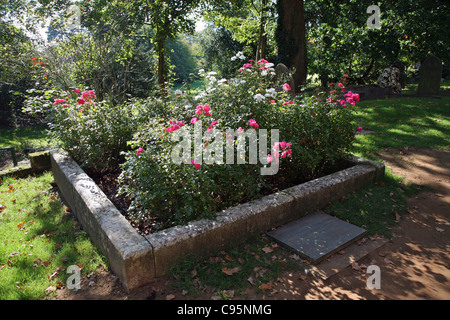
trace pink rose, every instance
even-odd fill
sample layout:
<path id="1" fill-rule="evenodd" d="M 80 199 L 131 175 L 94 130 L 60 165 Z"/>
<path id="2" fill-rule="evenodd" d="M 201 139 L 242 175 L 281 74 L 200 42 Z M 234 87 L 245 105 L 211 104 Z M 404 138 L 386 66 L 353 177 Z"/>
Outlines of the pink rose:
<path id="1" fill-rule="evenodd" d="M 286 83 L 282 86 L 283 90 L 288 91 L 292 90 L 291 89 L 290 85 L 287 83 Z"/>
<path id="2" fill-rule="evenodd" d="M 195 124 L 196 123 L 198 119 L 196 118 L 192 118 L 191 121 L 192 124 Z"/>
<path id="3" fill-rule="evenodd" d="M 363 127 L 359 127 L 358 129 L 357 127 L 357 132 L 364 130 L 363 129 Z"/>
<path id="4" fill-rule="evenodd" d="M 200 169 L 201 167 L 201 165 L 200 164 L 196 164 L 194 165 L 195 169 Z"/>
<path id="5" fill-rule="evenodd" d="M 341 83 L 338 83 L 338 86 L 342 88 L 345 86 Z"/>
<path id="6" fill-rule="evenodd" d="M 143 152 L 144 152 L 144 149 L 142 148 L 138 148 L 140 149 L 137 149 L 136 155 L 138 155 Z"/>
<path id="7" fill-rule="evenodd" d="M 269 154 L 267 157 L 267 162 L 269 163 L 273 162 L 271 161 L 273 160 L 271 155 Z"/>
<path id="8" fill-rule="evenodd" d="M 84 105 L 85 104 L 85 100 L 81 99 L 79 99 L 78 102 L 79 105 Z"/>

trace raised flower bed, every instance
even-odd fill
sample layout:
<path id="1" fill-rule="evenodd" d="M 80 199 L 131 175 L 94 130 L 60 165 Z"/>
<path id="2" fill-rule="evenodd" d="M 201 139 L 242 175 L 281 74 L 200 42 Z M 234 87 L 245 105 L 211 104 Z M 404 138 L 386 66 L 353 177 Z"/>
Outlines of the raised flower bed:
<path id="1" fill-rule="evenodd" d="M 254 234 L 266 231 L 299 218 L 322 207 L 346 194 L 375 181 L 384 176 L 384 164 L 355 157 L 349 159 L 352 165 L 348 168 L 326 176 L 292 187 L 256 200 L 241 204 L 219 212 L 215 219 L 203 219 L 167 229 L 145 236 L 139 234 L 105 195 L 95 183 L 66 153 L 54 151 L 51 155 L 52 166 L 55 180 L 63 196 L 74 213 L 91 237 L 93 241 L 108 259 L 112 270 L 121 280 L 126 288 L 130 290 L 150 283 L 157 277 L 164 275 L 170 266 L 188 254 L 203 256 L 233 243 L 239 243 Z"/>

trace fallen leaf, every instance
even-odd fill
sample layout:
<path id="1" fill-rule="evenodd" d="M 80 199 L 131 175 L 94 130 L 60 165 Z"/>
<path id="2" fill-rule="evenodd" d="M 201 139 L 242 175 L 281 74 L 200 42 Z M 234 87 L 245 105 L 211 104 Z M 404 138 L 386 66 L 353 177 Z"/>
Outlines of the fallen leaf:
<path id="1" fill-rule="evenodd" d="M 230 276 L 234 274 L 235 273 L 239 272 L 241 269 L 241 267 L 236 267 L 231 269 L 226 267 L 225 267 L 221 269 L 222 272 Z"/>
<path id="2" fill-rule="evenodd" d="M 55 272 L 50 275 L 49 280 L 51 281 L 55 279 L 55 278 L 59 276 L 59 271 L 60 273 L 61 269 L 59 266 L 55 271 Z"/>
<path id="3" fill-rule="evenodd" d="M 305 280 L 307 279 L 307 274 L 306 273 L 302 273 L 301 275 L 300 273 L 299 279 L 304 281 Z"/>
<path id="4" fill-rule="evenodd" d="M 290 256 L 292 259 L 297 261 L 301 260 L 300 256 L 296 255 L 298 254 L 294 254 Z"/>
<path id="5" fill-rule="evenodd" d="M 386 258 L 385 257 L 384 261 L 389 264 L 393 264 L 391 265 L 395 264 L 390 260 Z"/>
<path id="6" fill-rule="evenodd" d="M 45 267 L 49 267 L 47 266 L 51 265 L 51 261 L 43 261 L 42 263 Z"/>
<path id="7" fill-rule="evenodd" d="M 13 252 L 9 254 L 9 257 L 12 257 L 20 254 L 20 252 Z"/>
<path id="8" fill-rule="evenodd" d="M 397 211 L 395 211 L 396 222 L 400 222 L 401 221 L 401 217 Z"/>
<path id="9" fill-rule="evenodd" d="M 255 285 L 254 280 L 252 276 L 249 276 L 247 279 L 247 280 L 250 284 L 254 286 Z"/>
<path id="10" fill-rule="evenodd" d="M 353 270 L 357 271 L 361 271 L 361 269 L 358 263 L 356 262 L 352 262 L 351 265 Z"/>
<path id="11" fill-rule="evenodd" d="M 436 231 L 440 232 L 444 232 L 444 229 L 442 228 L 436 227 L 436 229 L 435 227 Z"/>
<path id="12" fill-rule="evenodd" d="M 166 296 L 166 300 L 171 300 L 175 299 L 175 295 L 174 294 L 170 294 Z"/>
<path id="13" fill-rule="evenodd" d="M 53 286 L 51 286 L 45 289 L 46 294 L 47 293 L 49 293 L 54 291 L 57 289 Z"/>
<path id="14" fill-rule="evenodd" d="M 261 284 L 258 288 L 261 290 L 271 290 L 273 286 L 273 281 L 269 281 L 271 282 Z"/>
<path id="15" fill-rule="evenodd" d="M 225 256 L 225 260 L 230 261 L 234 261 L 235 259 L 227 255 Z"/>
<path id="16" fill-rule="evenodd" d="M 262 251 L 266 253 L 270 253 L 273 252 L 273 248 L 268 247 L 264 247 L 263 249 L 262 247 Z"/>

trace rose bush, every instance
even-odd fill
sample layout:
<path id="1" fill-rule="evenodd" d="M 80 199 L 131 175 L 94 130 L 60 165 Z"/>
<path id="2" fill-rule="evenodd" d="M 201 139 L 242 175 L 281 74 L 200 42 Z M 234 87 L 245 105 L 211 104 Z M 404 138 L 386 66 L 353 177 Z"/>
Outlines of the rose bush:
<path id="1" fill-rule="evenodd" d="M 95 91 L 89 90 L 83 91 L 76 89 L 66 92 L 54 89 L 45 91 L 30 90 L 31 97 L 26 102 L 25 112 L 44 115 L 49 127 L 49 135 L 59 143 L 59 147 L 65 150 L 83 167 L 98 171 L 112 170 L 116 169 L 123 158 L 121 152 L 127 149 L 127 142 L 131 140 L 142 115 L 134 104 L 112 107 L 108 102 L 96 101 Z"/>
<path id="2" fill-rule="evenodd" d="M 250 60 L 245 62 L 232 79 L 216 79 L 217 73 L 200 70 L 200 75 L 204 78 L 205 88 L 200 92 L 178 91 L 174 94 L 169 93 L 164 97 L 154 102 L 156 108 L 165 110 L 136 131 L 132 145 L 134 150 L 125 153 L 126 157 L 120 178 L 121 192 L 133 200 L 130 210 L 135 220 L 154 224 L 155 230 L 206 217 L 212 217 L 217 212 L 233 205 L 259 197 L 271 190 L 317 177 L 345 158 L 352 144 L 356 130 L 352 124 L 351 106 L 359 100 L 359 95 L 344 91 L 345 78 L 330 91 L 292 97 L 290 85 L 286 84 L 278 92 L 273 81 L 274 65 L 266 60 L 254 61 Z M 203 136 L 199 141 L 200 147 L 205 151 L 223 137 L 224 143 L 215 149 L 215 154 L 226 154 L 227 143 L 237 147 L 241 138 L 251 130 L 279 130 L 280 136 L 278 141 L 267 141 L 267 149 L 258 151 L 265 153 L 265 160 L 251 165 L 250 152 L 252 142 L 246 138 L 244 145 L 245 153 L 237 156 L 232 164 L 225 162 L 225 155 L 222 162 L 206 163 L 195 156 L 195 143 L 190 144 L 187 157 L 182 164 L 174 163 L 174 151 L 180 144 L 179 133 L 194 135 L 195 127 L 201 124 Z M 275 163 L 280 165 L 279 173 L 274 176 L 261 175 L 261 167 L 267 167 Z M 220 138 L 208 136 L 210 132 L 221 132 Z M 237 164 L 240 157 L 246 164 Z M 228 135 L 229 129 L 234 135 Z"/>

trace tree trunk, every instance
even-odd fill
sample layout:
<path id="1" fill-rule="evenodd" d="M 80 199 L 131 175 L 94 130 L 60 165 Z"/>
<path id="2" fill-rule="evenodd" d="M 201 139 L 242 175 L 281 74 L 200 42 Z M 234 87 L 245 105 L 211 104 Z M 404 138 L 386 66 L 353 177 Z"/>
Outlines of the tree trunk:
<path id="1" fill-rule="evenodd" d="M 305 20 L 304 13 L 303 0 L 278 0 L 277 6 L 279 18 L 278 17 L 277 38 L 280 62 L 285 64 L 289 68 L 294 68 L 295 72 L 293 76 L 295 85 L 295 92 L 300 93 L 300 86 L 306 84 L 307 71 L 306 58 Z"/>
<path id="2" fill-rule="evenodd" d="M 164 44 L 158 44 L 158 83 L 161 88 L 163 88 L 165 87 L 165 83 L 164 68 L 165 63 L 164 52 Z"/>
<path id="3" fill-rule="evenodd" d="M 260 26 L 258 44 L 257 48 L 256 61 L 267 58 L 266 57 L 267 45 L 267 37 L 265 33 L 266 16 L 267 8 L 267 1 L 269 0 L 263 0 L 260 16 Z"/>

